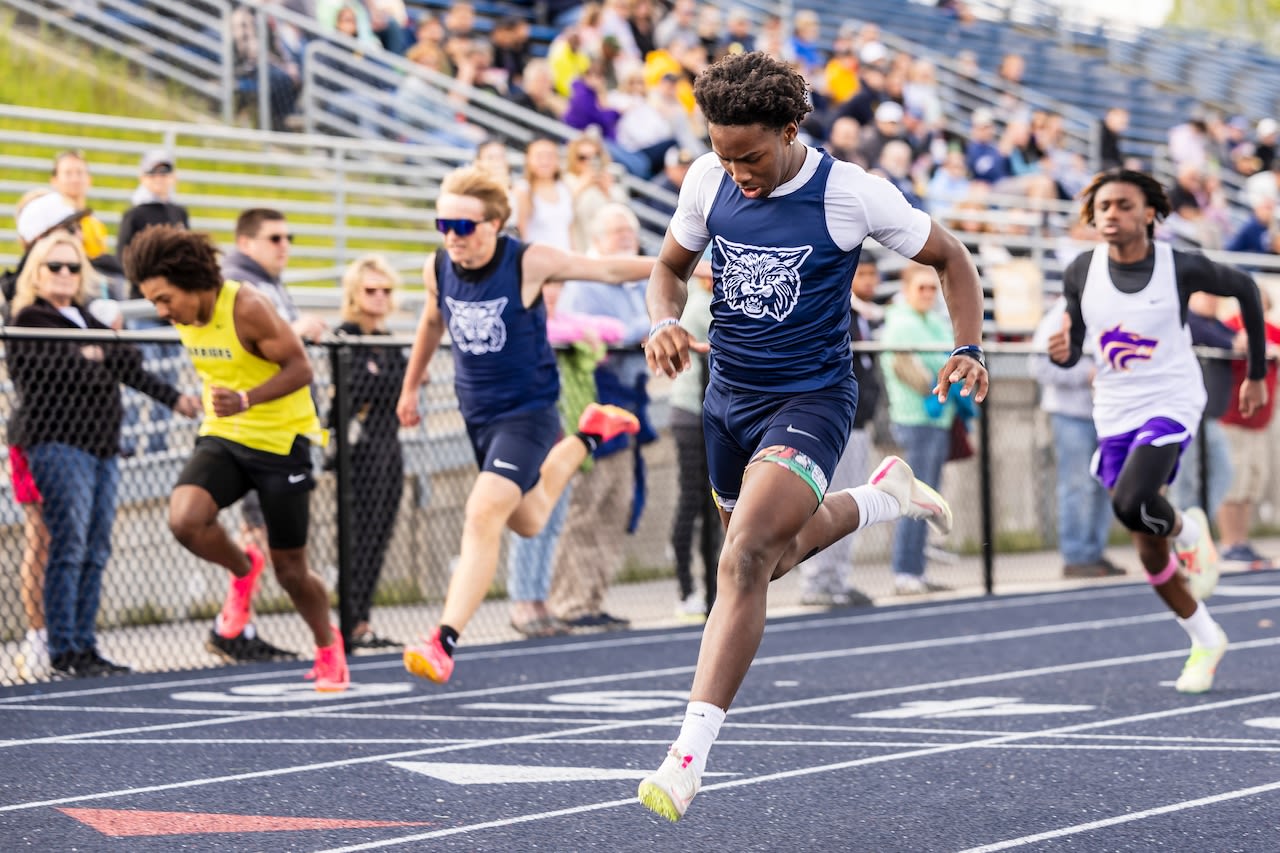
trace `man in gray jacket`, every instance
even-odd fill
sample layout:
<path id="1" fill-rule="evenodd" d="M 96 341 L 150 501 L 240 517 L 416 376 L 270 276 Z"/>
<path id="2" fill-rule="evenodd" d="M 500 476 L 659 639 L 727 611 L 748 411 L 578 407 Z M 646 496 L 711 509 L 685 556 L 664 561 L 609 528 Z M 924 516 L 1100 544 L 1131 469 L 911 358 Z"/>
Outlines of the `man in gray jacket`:
<path id="1" fill-rule="evenodd" d="M 237 219 L 235 234 L 236 248 L 224 257 L 221 270 L 224 279 L 250 284 L 269 298 L 278 313 L 305 342 L 317 342 L 327 330 L 323 319 L 318 316 L 299 312 L 281 278 L 288 262 L 292 237 L 284 213 L 270 208 L 252 208 L 242 212 Z M 276 648 L 250 631 L 234 639 L 222 637 L 216 630 L 210 633 L 207 649 L 231 662 L 253 661 L 295 657 L 292 653 Z M 265 523 L 257 491 L 249 491 L 241 502 L 241 544 L 255 564 L 265 564 L 269 557 Z"/>

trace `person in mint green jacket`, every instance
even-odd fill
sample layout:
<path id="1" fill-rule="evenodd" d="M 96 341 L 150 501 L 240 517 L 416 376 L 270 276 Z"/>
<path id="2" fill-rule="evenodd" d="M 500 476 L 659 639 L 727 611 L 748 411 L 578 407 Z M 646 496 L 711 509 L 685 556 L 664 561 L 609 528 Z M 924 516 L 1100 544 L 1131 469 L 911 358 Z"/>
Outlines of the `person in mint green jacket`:
<path id="1" fill-rule="evenodd" d="M 934 268 L 912 263 L 901 272 L 902 300 L 888 308 L 880 338 L 886 349 L 880 356 L 888 399 L 892 435 L 917 479 L 935 488 L 939 487 L 942 469 L 950 450 L 950 429 L 957 410 L 951 403 L 940 406 L 932 391 L 937 374 L 946 361 L 954 340 L 950 321 L 935 308 L 940 284 Z M 913 595 L 947 588 L 924 579 L 927 523 L 903 518 L 895 535 L 892 551 L 892 565 L 897 593 Z M 891 351 L 894 347 L 925 352 Z"/>

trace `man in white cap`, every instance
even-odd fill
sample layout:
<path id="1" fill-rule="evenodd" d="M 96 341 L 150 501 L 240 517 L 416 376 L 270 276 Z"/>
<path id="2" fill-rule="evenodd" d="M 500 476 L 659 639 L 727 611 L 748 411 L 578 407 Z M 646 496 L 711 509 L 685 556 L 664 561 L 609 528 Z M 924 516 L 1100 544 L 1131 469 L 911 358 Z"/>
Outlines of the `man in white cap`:
<path id="1" fill-rule="evenodd" d="M 888 70 L 890 58 L 888 49 L 879 41 L 865 43 L 859 50 L 859 85 L 856 93 L 840 107 L 837 116 L 848 116 L 854 118 L 863 128 L 872 125 L 876 108 L 889 97 L 885 94 L 886 75 Z"/>

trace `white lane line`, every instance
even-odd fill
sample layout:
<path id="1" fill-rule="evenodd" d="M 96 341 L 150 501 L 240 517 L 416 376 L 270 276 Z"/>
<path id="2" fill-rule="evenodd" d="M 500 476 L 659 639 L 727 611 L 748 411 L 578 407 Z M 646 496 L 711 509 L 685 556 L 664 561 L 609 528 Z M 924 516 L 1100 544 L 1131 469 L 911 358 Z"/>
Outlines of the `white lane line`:
<path id="1" fill-rule="evenodd" d="M 1096 601 L 1100 599 L 1133 595 L 1147 587 L 1122 587 L 1112 589 L 1048 594 L 1008 599 L 980 599 L 971 602 L 947 603 L 820 619 L 808 619 L 796 622 L 767 624 L 766 634 L 828 629 L 835 626 L 916 620 L 933 616 L 995 611 L 1081 600 Z M 212 681 L 220 685 L 277 679 L 285 674 L 302 673 L 304 669 L 232 674 L 232 667 L 212 668 L 205 673 L 172 681 L 108 686 L 0 697 L 0 707 L 55 698 L 71 698 L 169 690 L 199 686 L 207 687 Z M 669 645 L 677 640 L 700 642 L 702 629 L 698 627 L 680 629 L 638 637 L 618 637 L 593 641 L 569 641 L 530 648 L 464 648 L 461 654 L 464 660 L 484 660 L 577 653 L 583 650 L 613 649 L 639 645 Z M 400 659 L 363 663 L 357 658 L 349 664 L 352 672 L 403 668 Z"/>
<path id="2" fill-rule="evenodd" d="M 397 760 L 424 755 L 541 741 L 554 741 L 559 738 L 654 725 L 669 725 L 674 717 L 666 715 L 642 720 L 629 720 L 562 730 L 474 741 L 468 743 L 263 770 L 225 776 L 200 778 L 139 788 L 127 788 L 41 801 L 18 803 L 0 807 L 0 813 L 40 807 L 231 782 L 288 775 L 360 764 Z M 1103 668 L 1185 655 L 1185 649 L 1078 663 L 874 690 L 815 699 L 796 700 L 790 703 L 771 703 L 735 709 L 735 715 L 814 705 L 823 702 L 845 702 L 857 699 L 932 690 L 955 686 L 1022 679 L 1031 674 L 1038 676 L 1094 668 Z M 1120 718 L 1120 723 L 1148 718 L 1157 719 L 1168 713 L 1186 713 L 1197 709 L 1224 707 L 1254 701 L 1250 696 L 1241 699 L 1177 709 L 1138 717 Z M 1011 734 L 974 742 L 978 744 L 1003 742 L 1038 736 L 1043 731 Z M 1237 643 L 1232 649 L 1260 648 L 1280 645 L 1280 638 Z M 1108 725 L 1108 720 L 1093 724 L 1081 724 L 1047 731 L 1051 733 L 1081 731 Z M 42 739 L 46 742 L 74 742 L 92 735 Z M 933 748 L 944 752 L 966 747 L 961 744 Z M 203 722 L 209 724 L 239 722 L 247 718 Z M 820 767 L 793 772 L 797 775 L 822 771 Z M 919 754 L 933 754 L 933 750 L 923 750 Z M 902 757 L 914 757 L 917 753 L 911 752 Z M 862 760 L 846 765 L 856 767 Z M 787 778 L 775 774 L 769 778 Z M 181 724 L 169 728 L 187 727 Z"/>
<path id="3" fill-rule="evenodd" d="M 428 695 L 416 694 L 394 698 L 382 698 L 317 707 L 255 712 L 227 718 L 111 729 L 11 741 L 0 745 L 0 749 L 88 738 L 147 733 L 229 723 L 301 717 L 322 717 L 328 712 L 392 707 L 397 705 L 442 702 L 454 704 L 466 699 L 588 685 L 592 686 L 692 673 L 695 666 L 688 665 L 655 670 L 597 675 L 539 683 L 525 683 L 467 691 L 439 692 Z M 883 654 L 893 652 L 950 648 L 981 643 L 1168 621 L 1167 611 L 1140 615 L 1008 630 L 981 634 L 892 643 L 865 647 L 762 657 L 753 661 L 753 668 Z M 841 701 L 846 697 L 892 696 L 905 690 L 895 687 L 867 693 L 860 692 L 834 697 L 817 697 L 805 700 L 790 700 L 761 707 L 762 711 Z M 1270 608 L 1280 604 L 1280 599 L 1218 607 L 1214 610 L 1218 615 Z M 1041 673 L 1064 672 L 1096 666 L 1097 662 L 1087 661 L 1082 663 L 1021 671 L 1031 676 Z M 945 686 L 973 685 L 1006 680 L 1005 673 L 943 682 Z M 1141 662 L 1185 655 L 1185 650 L 1111 659 L 1123 663 Z M 1273 644 L 1279 640 L 1259 640 L 1232 644 L 1233 650 Z M 915 692 L 919 687 L 907 687 L 905 692 Z"/>
<path id="4" fill-rule="evenodd" d="M 1049 736 L 1098 728 L 1219 710 L 1259 702 L 1269 702 L 1280 699 L 1280 693 L 1265 694 L 1135 715 L 1005 736 L 964 743 L 930 747 L 882 756 L 875 756 L 715 783 L 700 789 L 703 793 L 829 772 L 988 747 L 1035 737 Z M 326 850 L 318 853 L 346 853 L 394 846 L 458 834 L 508 826 L 531 821 L 624 806 L 638 807 L 636 798 L 623 799 L 487 822 Z M 1280 787 L 1280 783 L 1267 787 Z"/>
<path id="5" fill-rule="evenodd" d="M 1036 834 L 978 847 L 970 848 L 961 853 L 990 853 L 1067 836 L 1203 806 L 1245 798 L 1280 790 L 1280 782 L 1274 782 L 1153 808 Z"/>

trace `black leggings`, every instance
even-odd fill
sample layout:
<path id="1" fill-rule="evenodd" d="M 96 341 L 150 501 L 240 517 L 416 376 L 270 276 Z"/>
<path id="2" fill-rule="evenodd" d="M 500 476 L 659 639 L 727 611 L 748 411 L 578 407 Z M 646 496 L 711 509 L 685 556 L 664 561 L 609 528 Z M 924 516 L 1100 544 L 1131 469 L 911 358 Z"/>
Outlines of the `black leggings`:
<path id="1" fill-rule="evenodd" d="M 696 522 L 700 520 L 699 551 L 705 566 L 706 600 L 709 608 L 715 597 L 719 555 L 722 542 L 722 524 L 711 494 L 701 416 L 672 408 L 671 426 L 677 449 L 678 495 L 671 540 L 675 556 L 675 566 L 682 601 L 695 590 L 691 573 L 693 530 Z"/>
<path id="2" fill-rule="evenodd" d="M 1180 448 L 1177 444 L 1164 446 L 1142 445 L 1135 449 L 1127 459 L 1112 491 L 1112 505 L 1116 517 L 1129 531 L 1156 536 L 1171 536 L 1177 517 L 1177 511 L 1161 493 L 1162 488 L 1166 485 L 1179 458 Z"/>

